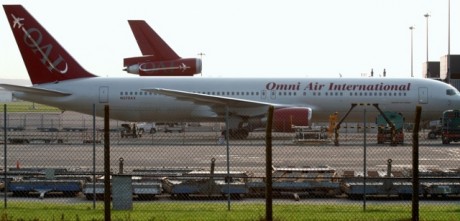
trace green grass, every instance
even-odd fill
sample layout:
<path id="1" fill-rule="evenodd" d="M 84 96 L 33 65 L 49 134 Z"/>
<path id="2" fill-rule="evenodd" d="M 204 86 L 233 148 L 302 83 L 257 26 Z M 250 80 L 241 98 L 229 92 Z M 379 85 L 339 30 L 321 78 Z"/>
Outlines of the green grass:
<path id="1" fill-rule="evenodd" d="M 265 208 L 264 204 L 239 202 L 231 205 L 231 210 L 227 211 L 227 202 L 175 202 L 167 203 L 154 201 L 150 203 L 134 203 L 132 211 L 111 211 L 112 220 L 129 221 L 140 220 L 151 221 L 188 220 L 231 221 L 235 220 L 248 221 L 259 221 L 264 220 L 265 214 Z M 404 220 L 411 220 L 411 209 L 410 204 L 376 205 L 367 206 L 366 212 L 363 212 L 362 205 L 323 205 L 291 204 L 284 205 L 274 205 L 274 220 L 278 221 L 291 220 Z M 92 209 L 92 203 L 72 204 L 54 204 L 43 202 L 10 202 L 7 209 L 2 209 L 0 221 L 31 220 L 37 221 L 48 220 L 73 220 L 77 221 L 90 220 L 104 220 L 104 215 L 103 202 L 97 202 L 97 209 Z M 460 205 L 422 205 L 420 208 L 420 220 L 460 220 Z"/>
<path id="2" fill-rule="evenodd" d="M 30 113 L 39 112 L 59 112 L 61 111 L 57 108 L 44 105 L 30 102 L 20 101 L 22 102 L 15 102 L 1 103 L 0 112 L 4 112 L 4 106 L 6 103 L 7 107 L 7 113 L 20 112 L 26 112 Z"/>

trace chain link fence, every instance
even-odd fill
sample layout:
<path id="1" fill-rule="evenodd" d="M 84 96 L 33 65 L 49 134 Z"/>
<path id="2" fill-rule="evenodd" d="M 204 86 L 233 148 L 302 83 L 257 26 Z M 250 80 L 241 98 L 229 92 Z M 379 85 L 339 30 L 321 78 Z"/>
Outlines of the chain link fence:
<path id="1" fill-rule="evenodd" d="M 219 211 L 232 213 L 239 206 L 253 212 L 246 213 L 243 220 L 264 220 L 267 204 L 266 183 L 266 132 L 264 126 L 244 125 L 249 135 L 243 139 L 237 139 L 226 131 L 225 119 L 212 122 L 146 122 L 138 123 L 110 120 L 109 143 L 104 139 L 104 118 L 70 112 L 42 112 L 37 108 L 26 112 L 14 110 L 13 106 L 2 111 L 1 126 L 4 151 L 0 154 L 3 160 L 2 188 L 5 212 L 11 204 L 27 213 L 30 203 L 52 205 L 66 205 L 77 208 L 81 205 L 86 205 L 87 210 L 101 210 L 106 192 L 104 182 L 110 180 L 111 210 L 128 214 L 134 211 L 150 210 L 157 207 L 159 211 L 173 210 L 181 205 L 200 205 L 195 209 L 181 210 L 187 220 L 204 220 L 200 212 L 217 205 Z M 311 126 L 290 126 L 293 115 L 280 120 L 289 127 L 273 128 L 272 136 L 272 180 L 273 216 L 279 220 L 305 220 L 316 219 L 343 220 L 366 219 L 356 217 L 351 213 L 325 213 L 315 218 L 304 212 L 301 206 L 313 206 L 325 209 L 332 206 L 341 206 L 350 209 L 392 212 L 411 207 L 412 187 L 412 132 L 410 124 L 396 125 L 396 133 L 387 125 L 379 127 L 375 122 L 343 122 L 337 136 L 330 127 L 336 122 L 316 122 Z M 458 201 L 460 196 L 460 150 L 457 143 L 443 144 L 438 132 L 427 125 L 419 132 L 420 200 L 422 220 L 436 220 L 440 217 L 432 217 L 423 208 L 451 209 L 445 220 L 453 220 L 459 217 Z M 124 218 L 128 220 L 152 220 L 151 214 L 139 218 Z M 277 215 L 287 208 L 293 209 L 286 216 Z M 110 179 L 106 178 L 107 164 L 110 168 Z M 217 219 L 226 220 L 226 215 L 217 215 Z M 50 217 L 35 217 L 46 221 Z M 382 219 L 394 219 L 383 215 Z"/>

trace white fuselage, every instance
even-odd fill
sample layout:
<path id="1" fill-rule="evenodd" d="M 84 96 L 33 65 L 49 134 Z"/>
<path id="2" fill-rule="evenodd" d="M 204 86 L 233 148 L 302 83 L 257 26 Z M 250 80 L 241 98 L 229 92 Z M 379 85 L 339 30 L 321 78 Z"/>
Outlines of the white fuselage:
<path id="1" fill-rule="evenodd" d="M 162 88 L 197 93 L 220 97 L 228 97 L 295 107 L 308 107 L 312 109 L 312 121 L 321 122 L 328 121 L 330 115 L 335 112 L 339 112 L 339 117 L 345 115 L 353 103 L 360 104 L 351 113 L 349 118 L 359 121 L 363 120 L 363 110 L 366 109 L 368 120 L 372 121 L 379 112 L 373 107 L 366 104 L 378 104 L 383 111 L 401 112 L 406 117 L 406 122 L 412 120 L 415 114 L 416 106 L 422 106 L 422 120 L 438 120 L 444 110 L 449 109 L 460 108 L 460 96 L 455 88 L 439 81 L 414 78 L 207 78 L 185 77 L 150 77 L 128 78 L 108 78 L 98 77 L 64 81 L 55 83 L 35 85 L 37 87 L 71 93 L 72 95 L 60 97 L 37 96 L 33 94 L 14 92 L 15 96 L 21 99 L 57 107 L 66 110 L 70 110 L 89 114 L 93 112 L 93 104 L 96 104 L 96 115 L 103 116 L 103 105 L 109 105 L 111 118 L 128 121 L 213 121 L 217 119 L 221 120 L 223 116 L 215 113 L 215 106 L 224 104 L 214 104 L 202 103 L 149 92 L 144 90 Z M 265 109 L 244 107 L 229 107 L 231 111 L 245 114 L 250 117 L 264 114 Z"/>

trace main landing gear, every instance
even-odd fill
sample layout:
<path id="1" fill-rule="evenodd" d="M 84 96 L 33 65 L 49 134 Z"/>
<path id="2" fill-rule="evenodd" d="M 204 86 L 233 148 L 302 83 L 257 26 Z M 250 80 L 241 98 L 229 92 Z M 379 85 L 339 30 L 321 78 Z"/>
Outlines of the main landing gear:
<path id="1" fill-rule="evenodd" d="M 397 143 L 396 136 L 396 129 L 394 124 L 388 118 L 382 110 L 380 109 L 378 104 L 375 103 L 371 105 L 373 106 L 379 111 L 381 115 L 390 126 L 391 130 L 391 138 L 390 145 L 392 146 L 396 146 L 398 142 Z M 335 146 L 339 146 L 339 141 L 338 137 L 339 135 L 338 131 L 340 128 L 341 124 L 349 114 L 358 104 L 354 103 L 352 103 L 350 108 L 343 118 L 339 121 L 339 122 L 335 127 L 334 131 L 335 133 L 335 137 L 334 142 Z"/>

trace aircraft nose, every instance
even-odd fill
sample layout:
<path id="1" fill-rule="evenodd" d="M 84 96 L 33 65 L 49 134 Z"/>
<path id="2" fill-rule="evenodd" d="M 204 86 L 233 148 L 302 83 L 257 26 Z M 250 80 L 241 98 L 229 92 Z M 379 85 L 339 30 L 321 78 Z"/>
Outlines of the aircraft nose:
<path id="1" fill-rule="evenodd" d="M 460 96 L 458 93 L 455 97 L 455 99 L 449 99 L 448 102 L 448 106 L 452 109 L 460 109 Z"/>

